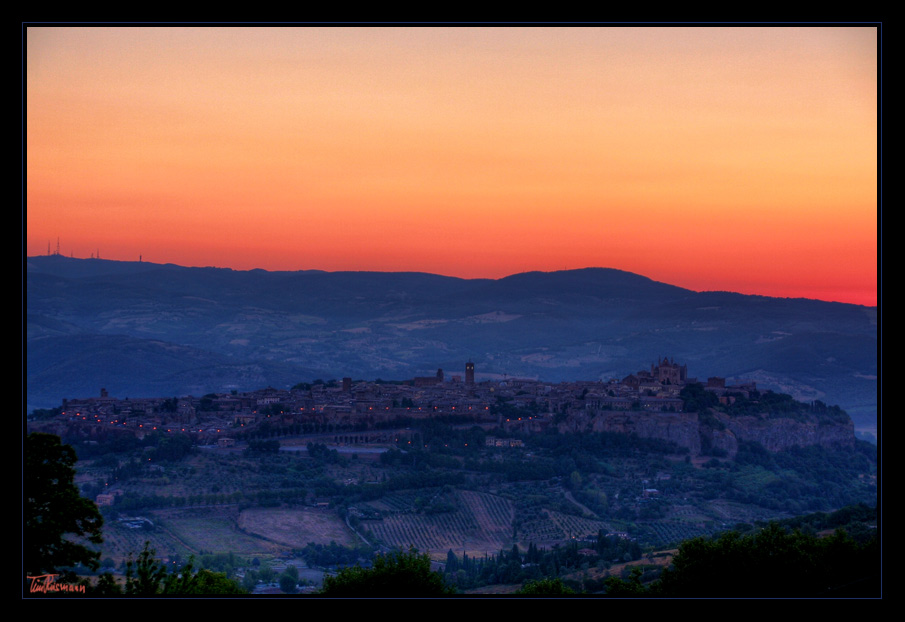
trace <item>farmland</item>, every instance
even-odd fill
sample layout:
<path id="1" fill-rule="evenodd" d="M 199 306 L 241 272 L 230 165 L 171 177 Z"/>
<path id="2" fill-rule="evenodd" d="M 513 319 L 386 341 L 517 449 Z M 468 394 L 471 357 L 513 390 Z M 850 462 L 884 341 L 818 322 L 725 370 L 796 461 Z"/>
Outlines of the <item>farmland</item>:
<path id="1" fill-rule="evenodd" d="M 450 549 L 467 550 L 472 553 L 493 552 L 512 544 L 511 520 L 514 514 L 512 504 L 505 499 L 491 494 L 469 491 L 460 491 L 455 494 L 456 508 L 451 511 L 428 514 L 409 513 L 397 498 L 384 501 L 379 507 L 395 506 L 403 509 L 393 512 L 388 512 L 379 520 L 362 521 L 362 527 L 367 529 L 384 545 L 406 548 L 411 547 L 436 554 L 443 553 Z"/>
<path id="2" fill-rule="evenodd" d="M 242 511 L 237 520 L 237 527 L 244 532 L 257 536 L 258 540 L 277 544 L 281 546 L 296 549 L 304 547 L 307 543 L 328 544 L 333 541 L 341 545 L 351 546 L 356 543 L 353 535 L 336 512 L 317 508 L 256 508 Z"/>
<path id="3" fill-rule="evenodd" d="M 179 459 L 148 461 L 155 454 L 134 444 L 129 451 L 112 451 L 102 444 L 74 444 L 85 456 L 78 464 L 78 484 L 88 497 L 104 492 L 114 495 L 115 505 L 103 508 L 107 525 L 102 555 L 118 562 L 139 551 L 146 540 L 163 556 L 185 558 L 189 555 L 229 554 L 279 564 L 278 559 L 299 558 L 308 544 L 379 550 L 413 547 L 442 562 L 450 551 L 473 559 L 536 546 L 549 551 L 569 543 L 604 550 L 599 538 L 608 533 L 651 550 L 747 522 L 793 515 L 788 509 L 806 506 L 815 510 L 873 498 L 872 459 L 864 449 L 831 451 L 812 447 L 802 458 L 747 450 L 737 460 L 692 459 L 676 447 L 610 435 L 508 434 L 522 443 L 502 447 L 485 444 L 483 428 L 433 421 L 394 433 L 401 445 L 330 443 L 328 434 L 313 437 L 278 435 L 276 441 L 241 440 L 235 447 L 195 447 Z M 778 494 L 793 489 L 801 492 L 789 501 L 778 501 Z M 472 569 L 463 584 L 482 580 Z M 424 449 L 411 446 L 414 433 Z M 820 486 L 824 480 L 840 484 Z"/>

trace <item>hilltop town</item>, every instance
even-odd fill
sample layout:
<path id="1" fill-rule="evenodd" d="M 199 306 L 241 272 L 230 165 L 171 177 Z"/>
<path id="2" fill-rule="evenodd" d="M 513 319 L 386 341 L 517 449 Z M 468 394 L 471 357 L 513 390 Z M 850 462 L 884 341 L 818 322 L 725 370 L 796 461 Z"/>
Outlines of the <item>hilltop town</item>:
<path id="1" fill-rule="evenodd" d="M 408 381 L 354 381 L 349 376 L 338 381 L 303 383 L 289 390 L 268 388 L 245 392 L 213 393 L 201 396 L 135 398 L 111 396 L 102 388 L 99 396 L 63 399 L 58 421 L 79 424 L 87 430 L 97 426 L 117 425 L 139 434 L 155 429 L 197 432 L 201 441 L 208 442 L 227 436 L 237 427 L 250 429 L 267 421 L 274 425 L 313 424 L 364 429 L 402 417 L 425 418 L 440 415 L 468 414 L 481 423 L 509 424 L 496 408 L 491 415 L 491 406 L 502 404 L 532 412 L 530 429 L 541 430 L 552 421 L 552 414 L 592 413 L 598 411 L 639 411 L 681 413 L 684 406 L 679 394 L 684 385 L 697 381 L 687 377 L 687 367 L 664 358 L 644 370 L 607 382 L 565 382 L 553 384 L 527 379 L 511 378 L 503 380 L 476 382 L 474 362 L 467 362 L 464 375 L 447 376 L 441 368 L 432 376 L 416 377 Z M 706 388 L 722 396 L 731 393 L 746 393 L 757 388 L 753 382 L 727 386 L 724 378 L 709 378 Z"/>
<path id="2" fill-rule="evenodd" d="M 301 433 L 332 433 L 334 443 L 373 443 L 391 440 L 394 422 L 453 417 L 461 421 L 509 431 L 542 432 L 553 426 L 562 432 L 607 431 L 672 441 L 696 454 L 714 446 L 734 456 L 738 440 L 756 440 L 775 452 L 788 446 L 848 442 L 854 437 L 851 422 L 846 416 L 841 427 L 815 427 L 786 419 L 783 423 L 723 415 L 724 423 L 715 426 L 709 417 L 703 424 L 697 412 L 690 412 L 682 391 L 687 387 L 700 386 L 721 405 L 760 396 L 754 382 L 727 384 L 726 378 L 712 377 L 700 385 L 688 373 L 687 366 L 665 357 L 641 370 L 613 380 L 551 383 L 517 378 L 477 381 L 474 362 L 467 362 L 463 375 L 447 376 L 441 368 L 434 375 L 417 377 L 407 381 L 354 381 L 348 376 L 339 381 L 303 383 L 289 389 L 266 388 L 247 392 L 213 393 L 198 397 L 116 398 L 103 389 L 97 397 L 64 399 L 56 417 L 40 421 L 40 429 L 71 437 L 89 438 L 103 431 L 116 430 L 142 436 L 153 431 L 191 433 L 198 444 L 233 445 L 237 436 L 248 437 L 280 428 Z"/>

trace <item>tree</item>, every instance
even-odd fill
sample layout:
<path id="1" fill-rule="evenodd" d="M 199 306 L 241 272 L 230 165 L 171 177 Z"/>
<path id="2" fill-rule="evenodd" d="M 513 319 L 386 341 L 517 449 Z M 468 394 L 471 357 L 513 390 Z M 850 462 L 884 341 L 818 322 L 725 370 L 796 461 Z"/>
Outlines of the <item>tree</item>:
<path id="1" fill-rule="evenodd" d="M 98 579 L 91 592 L 91 596 L 116 596 L 122 594 L 122 589 L 115 579 L 112 573 L 108 572 L 104 572 Z"/>
<path id="2" fill-rule="evenodd" d="M 546 596 L 575 594 L 575 591 L 564 584 L 560 578 L 552 579 L 547 578 L 534 581 L 528 581 L 515 593 L 519 595 L 542 595 Z"/>
<path id="3" fill-rule="evenodd" d="M 144 547 L 137 560 L 133 560 L 130 552 L 130 557 L 126 564 L 126 572 L 125 593 L 129 595 L 147 596 L 159 593 L 162 585 L 168 574 L 165 565 L 155 557 L 156 551 L 150 547 L 150 542 L 146 540 Z"/>
<path id="4" fill-rule="evenodd" d="M 247 593 L 236 581 L 228 578 L 225 573 L 212 571 L 205 569 L 200 569 L 193 575 L 188 575 L 190 579 L 186 581 L 176 589 L 168 589 L 163 593 L 170 594 L 196 594 L 200 595 L 241 594 Z M 186 576 L 186 568 L 181 571 L 182 576 Z"/>
<path id="5" fill-rule="evenodd" d="M 253 570 L 247 570 L 242 580 L 242 585 L 245 590 L 249 592 L 253 592 L 257 584 L 258 580 L 258 574 Z"/>
<path id="6" fill-rule="evenodd" d="M 683 542 L 669 569 L 665 570 L 656 588 L 658 593 L 665 596 L 808 597 L 831 596 L 858 597 L 879 595 L 879 579 L 880 557 L 876 539 L 861 547 L 841 530 L 827 538 L 819 538 L 797 531 L 789 531 L 774 521 L 759 531 L 745 535 L 730 531 L 715 539 L 697 538 Z"/>
<path id="7" fill-rule="evenodd" d="M 287 573 L 282 573 L 279 580 L 280 589 L 285 593 L 289 594 L 293 594 L 297 592 L 297 584 L 298 580 L 291 575 Z"/>
<path id="8" fill-rule="evenodd" d="M 33 576 L 58 572 L 60 568 L 82 564 L 92 569 L 97 569 L 101 553 L 69 538 L 74 537 L 95 544 L 101 544 L 103 519 L 94 502 L 81 496 L 74 483 L 76 454 L 71 446 L 62 444 L 58 436 L 41 433 L 31 433 L 26 438 L 24 452 L 24 560 L 26 574 Z"/>
<path id="9" fill-rule="evenodd" d="M 646 588 L 641 584 L 641 577 L 644 571 L 638 566 L 634 566 L 628 573 L 626 578 L 612 576 L 605 579 L 604 583 L 607 596 L 630 597 L 636 597 L 648 595 Z"/>
<path id="10" fill-rule="evenodd" d="M 297 568 L 293 565 L 288 565 L 284 571 L 283 574 L 288 576 L 294 580 L 294 581 L 298 582 L 299 578 L 299 573 Z"/>
<path id="11" fill-rule="evenodd" d="M 777 523 L 771 523 L 759 531 L 743 535 L 733 531 L 726 532 L 715 538 L 700 537 L 684 541 L 679 547 L 670 567 L 664 570 L 658 580 L 644 587 L 640 568 L 634 568 L 628 580 L 611 577 L 606 580 L 606 594 L 612 596 L 723 597 L 790 598 L 835 597 L 875 597 L 880 595 L 880 565 L 879 540 L 874 538 L 862 546 L 840 531 L 829 537 L 819 538 L 796 531 L 789 531 Z"/>
<path id="12" fill-rule="evenodd" d="M 131 596 L 153 596 L 163 594 L 195 594 L 200 595 L 223 594 L 242 594 L 246 592 L 237 582 L 228 578 L 225 573 L 218 573 L 205 569 L 194 571 L 192 557 L 178 572 L 170 574 L 163 563 L 156 556 L 156 551 L 150 547 L 150 542 L 146 542 L 137 560 L 130 557 L 126 564 L 124 588 L 118 586 L 109 572 L 100 577 L 95 588 L 95 595 L 118 595 L 124 593 Z"/>
<path id="13" fill-rule="evenodd" d="M 447 556 L 447 560 L 445 570 L 445 574 L 454 574 L 458 571 L 459 567 L 459 563 L 458 559 L 452 549 L 449 549 Z"/>
<path id="14" fill-rule="evenodd" d="M 372 567 L 367 569 L 359 566 L 342 568 L 334 577 L 325 577 L 320 594 L 338 597 L 390 597 L 441 596 L 455 593 L 455 589 L 445 583 L 443 576 L 430 570 L 430 557 L 426 554 L 420 555 L 414 548 L 407 552 L 397 551 L 377 556 Z"/>

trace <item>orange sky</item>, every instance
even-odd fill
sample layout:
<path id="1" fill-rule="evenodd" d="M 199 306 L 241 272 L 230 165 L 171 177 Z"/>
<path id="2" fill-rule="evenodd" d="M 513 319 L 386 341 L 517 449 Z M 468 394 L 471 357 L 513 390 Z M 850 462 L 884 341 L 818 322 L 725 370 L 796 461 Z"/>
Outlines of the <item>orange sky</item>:
<path id="1" fill-rule="evenodd" d="M 466 277 L 498 277 L 524 271 L 602 266 L 623 269 L 691 289 L 816 298 L 875 305 L 877 297 L 877 30 L 864 28 L 49 28 L 27 30 L 27 253 L 44 254 L 60 240 L 61 253 L 85 258 L 98 250 L 102 258 L 234 268 L 421 271 Z"/>

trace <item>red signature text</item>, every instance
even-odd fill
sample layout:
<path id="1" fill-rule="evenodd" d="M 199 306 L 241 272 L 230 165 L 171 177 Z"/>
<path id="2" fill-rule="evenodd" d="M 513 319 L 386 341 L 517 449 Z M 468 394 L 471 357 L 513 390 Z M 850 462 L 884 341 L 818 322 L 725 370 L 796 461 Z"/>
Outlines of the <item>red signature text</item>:
<path id="1" fill-rule="evenodd" d="M 30 581 L 29 593 L 62 592 L 85 593 L 85 585 L 76 585 L 56 581 L 57 573 L 37 576 L 26 576 Z"/>

